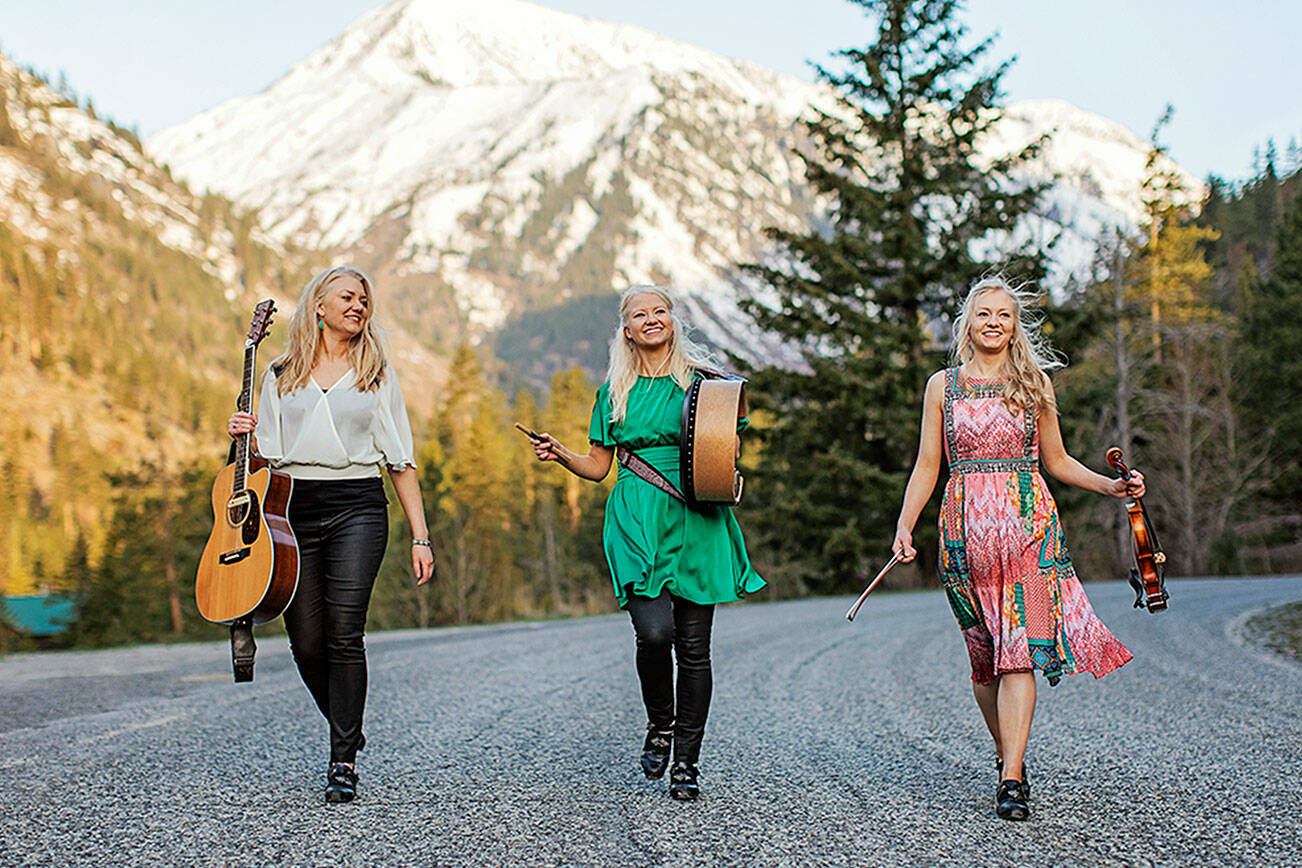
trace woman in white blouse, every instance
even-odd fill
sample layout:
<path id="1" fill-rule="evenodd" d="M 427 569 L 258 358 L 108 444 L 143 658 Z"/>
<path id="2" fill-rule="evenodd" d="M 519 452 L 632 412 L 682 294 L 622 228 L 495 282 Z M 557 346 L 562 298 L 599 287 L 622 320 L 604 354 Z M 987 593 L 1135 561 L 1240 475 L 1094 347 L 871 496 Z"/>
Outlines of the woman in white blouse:
<path id="1" fill-rule="evenodd" d="M 230 435 L 254 432 L 256 449 L 276 468 L 289 473 L 295 481 L 288 516 L 300 549 L 300 581 L 284 618 L 298 672 L 330 726 L 331 760 L 325 796 L 329 802 L 352 801 L 356 792 L 355 754 L 364 744 L 362 721 L 367 685 L 364 628 L 371 590 L 385 550 L 388 532 L 387 505 L 380 469 L 386 466 L 413 533 L 411 562 L 420 585 L 434 576 L 434 561 L 415 467 L 412 437 L 402 393 L 372 325 L 373 293 L 369 277 L 347 266 L 328 269 L 308 282 L 289 324 L 289 349 L 271 365 L 264 379 L 259 414 L 234 413 L 227 422 Z"/>

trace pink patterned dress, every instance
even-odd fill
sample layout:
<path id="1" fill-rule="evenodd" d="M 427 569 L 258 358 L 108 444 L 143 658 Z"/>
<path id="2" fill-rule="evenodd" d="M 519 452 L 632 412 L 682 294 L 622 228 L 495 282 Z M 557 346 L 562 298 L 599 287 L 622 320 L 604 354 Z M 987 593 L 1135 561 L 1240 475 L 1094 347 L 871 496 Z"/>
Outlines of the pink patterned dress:
<path id="1" fill-rule="evenodd" d="M 1003 384 L 970 378 L 961 383 L 958 367 L 947 370 L 944 403 L 944 447 L 951 474 L 945 489 L 940 518 L 941 578 L 969 651 L 973 682 L 987 684 L 1004 672 L 1039 669 L 1054 686 L 1063 675 L 1086 671 L 1100 678 L 1132 659 L 1132 655 L 1097 618 L 1076 575 L 1063 539 L 1056 505 L 1039 471 L 1039 437 L 1033 414 L 1010 410 L 1003 400 Z"/>

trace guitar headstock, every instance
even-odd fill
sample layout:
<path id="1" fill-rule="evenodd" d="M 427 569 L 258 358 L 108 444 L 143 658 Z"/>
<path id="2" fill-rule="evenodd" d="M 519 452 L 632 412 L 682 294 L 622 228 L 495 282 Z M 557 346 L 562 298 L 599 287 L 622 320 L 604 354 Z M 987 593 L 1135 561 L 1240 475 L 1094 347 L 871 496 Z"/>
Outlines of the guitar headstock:
<path id="1" fill-rule="evenodd" d="M 256 306 L 247 335 L 248 346 L 256 345 L 264 339 L 272 323 L 275 310 L 275 304 L 273 299 L 265 299 Z"/>

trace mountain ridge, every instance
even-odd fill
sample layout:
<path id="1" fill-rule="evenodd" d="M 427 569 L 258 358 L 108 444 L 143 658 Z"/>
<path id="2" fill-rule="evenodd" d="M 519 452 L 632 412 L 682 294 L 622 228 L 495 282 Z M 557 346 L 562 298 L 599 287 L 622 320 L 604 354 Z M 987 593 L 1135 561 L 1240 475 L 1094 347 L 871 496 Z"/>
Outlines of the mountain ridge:
<path id="1" fill-rule="evenodd" d="M 271 236 L 351 254 L 398 288 L 409 330 L 423 329 L 416 311 L 432 303 L 438 319 L 456 318 L 458 327 L 436 325 L 443 343 L 484 337 L 524 314 L 632 284 L 662 281 L 677 286 L 711 343 L 743 353 L 762 340 L 736 306 L 748 291 L 734 265 L 765 255 L 764 226 L 803 229 L 817 220 L 817 203 L 804 183 L 800 158 L 804 117 L 811 105 L 835 110 L 831 90 L 627 25 L 596 22 L 515 0 L 397 0 L 364 16 L 260 94 L 231 101 L 152 138 L 146 146 L 183 176 L 258 209 Z M 1040 159 L 1025 169 L 1028 180 L 1059 178 L 1023 231 L 1034 238 L 1059 236 L 1053 283 L 1064 286 L 1092 265 L 1095 240 L 1115 224 L 1132 226 L 1142 212 L 1137 193 L 1148 146 L 1122 126 L 1054 100 L 1014 103 L 981 148 L 990 160 L 1055 130 Z M 1183 174 L 1195 196 L 1201 185 Z"/>

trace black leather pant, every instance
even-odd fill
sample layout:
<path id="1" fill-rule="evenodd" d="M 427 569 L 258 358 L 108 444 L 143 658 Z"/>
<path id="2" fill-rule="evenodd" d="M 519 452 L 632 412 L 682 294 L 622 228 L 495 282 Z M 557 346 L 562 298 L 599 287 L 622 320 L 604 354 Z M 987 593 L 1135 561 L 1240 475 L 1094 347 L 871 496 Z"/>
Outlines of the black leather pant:
<path id="1" fill-rule="evenodd" d="M 380 478 L 330 481 L 296 480 L 289 508 L 289 520 L 297 538 L 300 557 L 299 582 L 294 596 L 283 617 L 299 674 L 330 726 L 331 762 L 353 762 L 362 741 L 362 726 L 367 684 L 364 630 L 371 591 L 385 550 L 388 532 L 386 500 Z"/>
<path id="2" fill-rule="evenodd" d="M 629 594 L 626 608 L 630 615 L 636 636 L 636 666 L 649 722 L 658 728 L 666 729 L 673 723 L 675 761 L 694 763 L 698 761 L 712 690 L 710 639 L 714 606 L 695 604 L 664 591 L 655 599 Z M 677 686 L 675 703 L 674 667 L 671 651 L 677 662 Z"/>

